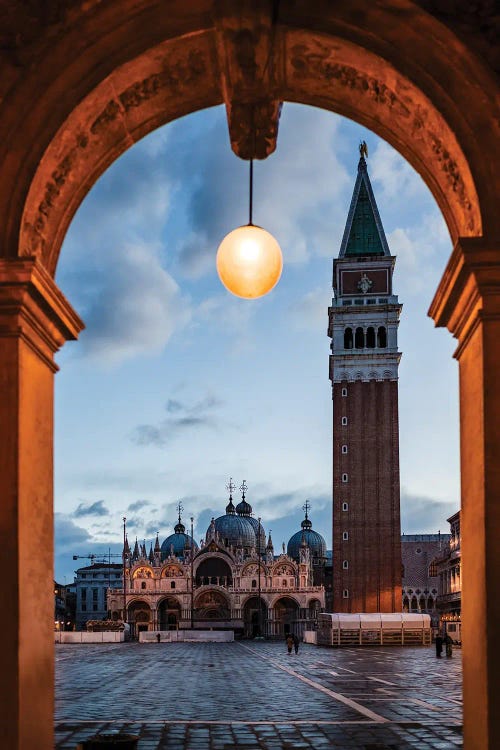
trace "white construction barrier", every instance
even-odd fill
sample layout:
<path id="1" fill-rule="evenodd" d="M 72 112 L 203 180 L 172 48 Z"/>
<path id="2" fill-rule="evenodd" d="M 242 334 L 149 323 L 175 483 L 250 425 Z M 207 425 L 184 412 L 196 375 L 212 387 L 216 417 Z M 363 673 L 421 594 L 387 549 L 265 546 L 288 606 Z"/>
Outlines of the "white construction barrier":
<path id="1" fill-rule="evenodd" d="M 307 630 L 303 632 L 303 641 L 304 643 L 313 644 L 317 644 L 317 631 L 307 631 Z"/>
<path id="2" fill-rule="evenodd" d="M 124 642 L 124 631 L 106 631 L 98 632 L 76 631 L 70 631 L 66 632 L 62 631 L 55 631 L 55 643 L 87 644 L 104 643 L 115 643 Z"/>
<path id="3" fill-rule="evenodd" d="M 234 631 L 200 630 L 173 630 L 171 631 L 143 631 L 139 633 L 139 642 L 144 643 L 152 643 L 165 642 L 169 643 L 176 642 L 230 642 L 234 641 Z M 158 635 L 161 637 L 158 642 Z"/>

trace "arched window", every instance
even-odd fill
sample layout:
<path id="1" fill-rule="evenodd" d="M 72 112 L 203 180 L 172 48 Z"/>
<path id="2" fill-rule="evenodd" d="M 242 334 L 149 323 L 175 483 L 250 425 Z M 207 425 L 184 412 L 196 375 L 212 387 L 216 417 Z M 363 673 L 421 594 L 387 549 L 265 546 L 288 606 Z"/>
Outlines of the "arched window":
<path id="1" fill-rule="evenodd" d="M 438 573 L 436 560 L 434 560 L 429 564 L 428 575 L 430 577 L 437 577 Z"/>
<path id="2" fill-rule="evenodd" d="M 170 585 L 171 587 L 171 589 L 175 589 L 175 581 L 172 581 Z"/>
<path id="3" fill-rule="evenodd" d="M 360 349 L 364 348 L 365 344 L 364 336 L 364 332 L 363 328 L 359 327 L 357 329 L 356 327 L 355 338 L 355 347 L 356 349 Z"/>
<path id="4" fill-rule="evenodd" d="M 353 347 L 353 337 L 352 328 L 349 327 L 345 329 L 344 334 L 344 349 L 352 349 Z"/>
<path id="5" fill-rule="evenodd" d="M 143 581 L 141 584 L 141 589 L 146 589 L 146 582 Z"/>
<path id="6" fill-rule="evenodd" d="M 382 326 L 378 328 L 377 337 L 377 346 L 380 348 L 386 348 L 387 346 L 387 340 L 386 327 Z"/>
<path id="7" fill-rule="evenodd" d="M 367 330 L 366 343 L 367 348 L 375 348 L 375 331 L 374 327 L 369 326 Z"/>
<path id="8" fill-rule="evenodd" d="M 257 582 L 258 581 L 254 580 L 253 579 L 251 584 L 252 588 L 256 588 L 257 584 Z"/>
<path id="9" fill-rule="evenodd" d="M 287 586 L 287 582 L 284 578 L 282 581 L 282 586 L 285 587 Z"/>

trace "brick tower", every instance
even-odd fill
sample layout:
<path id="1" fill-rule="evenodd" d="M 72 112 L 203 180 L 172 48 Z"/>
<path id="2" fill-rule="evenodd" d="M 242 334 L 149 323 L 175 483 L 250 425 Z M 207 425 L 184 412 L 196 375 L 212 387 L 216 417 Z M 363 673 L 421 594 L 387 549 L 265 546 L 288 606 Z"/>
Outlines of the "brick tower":
<path id="1" fill-rule="evenodd" d="M 334 298 L 329 311 L 329 335 L 331 339 L 330 374 L 333 402 L 333 612 L 401 612 L 401 556 L 398 415 L 398 368 L 400 357 L 398 350 L 397 335 L 401 306 L 391 286 L 395 257 L 391 256 L 369 179 L 365 157 L 367 153 L 366 143 L 361 143 L 357 177 L 338 259 L 333 261 L 333 280 Z"/>

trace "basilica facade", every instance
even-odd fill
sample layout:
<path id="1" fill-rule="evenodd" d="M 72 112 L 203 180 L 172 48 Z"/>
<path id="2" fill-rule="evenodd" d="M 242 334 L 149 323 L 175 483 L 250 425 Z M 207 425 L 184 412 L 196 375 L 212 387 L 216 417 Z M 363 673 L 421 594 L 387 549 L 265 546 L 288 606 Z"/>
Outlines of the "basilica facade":
<path id="1" fill-rule="evenodd" d="M 148 552 L 145 545 L 136 543 L 132 551 L 126 539 L 124 546 L 124 586 L 108 591 L 108 609 L 114 619 L 126 619 L 134 636 L 145 630 L 155 631 L 173 629 L 214 629 L 233 630 L 239 637 L 282 637 L 289 632 L 300 634 L 314 623 L 318 613 L 325 608 L 324 572 L 326 561 L 326 545 L 322 536 L 313 529 L 308 515 L 309 505 L 305 505 L 305 517 L 298 532 L 294 534 L 279 554 L 275 554 L 270 533 L 267 537 L 260 520 L 254 517 L 243 488 L 242 501 L 235 506 L 232 497 L 233 486 L 230 482 L 230 495 L 225 514 L 212 520 L 205 537 L 198 545 L 182 523 L 180 508 L 174 532 L 161 543 L 158 536 Z"/>

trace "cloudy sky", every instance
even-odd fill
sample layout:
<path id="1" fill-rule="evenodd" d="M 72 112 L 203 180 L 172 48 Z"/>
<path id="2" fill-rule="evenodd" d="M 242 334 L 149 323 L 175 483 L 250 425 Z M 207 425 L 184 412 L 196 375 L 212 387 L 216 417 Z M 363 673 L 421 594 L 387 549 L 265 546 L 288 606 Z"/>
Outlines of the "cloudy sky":
<path id="1" fill-rule="evenodd" d="M 248 166 L 231 153 L 222 106 L 186 117 L 154 132 L 124 154 L 99 180 L 78 210 L 65 239 L 56 280 L 87 325 L 78 342 L 67 344 L 57 358 L 61 369 L 56 378 L 56 579 L 69 582 L 76 567 L 88 561 L 73 562 L 72 555 L 121 552 L 122 516 L 126 516 L 130 541 L 166 537 L 176 521 L 176 503 L 183 502 L 185 523 L 194 515 L 196 539 L 203 537 L 212 516 L 223 515 L 228 496 L 225 487 L 231 475 L 238 487 L 246 478 L 249 501 L 278 548 L 301 526 L 303 502 L 310 500 L 313 525 L 331 543 L 331 388 L 328 373 L 327 309 L 331 299 L 331 264 L 339 249 L 357 171 L 359 141 L 365 139 L 369 148 L 368 169 L 392 254 L 397 256 L 394 286 L 403 307 L 399 340 L 402 356 L 399 386 L 402 531 L 409 533 L 447 531 L 446 518 L 459 507 L 457 367 L 452 357 L 455 343 L 447 331 L 435 329 L 426 312 L 451 250 L 449 235 L 434 200 L 418 175 L 389 145 L 351 121 L 320 110 L 289 104 L 283 108 L 277 152 L 254 168 L 254 221 L 274 233 L 284 252 L 284 271 L 279 285 L 265 298 L 249 302 L 232 296 L 220 284 L 215 269 L 216 248 L 226 233 L 248 220 Z"/>

